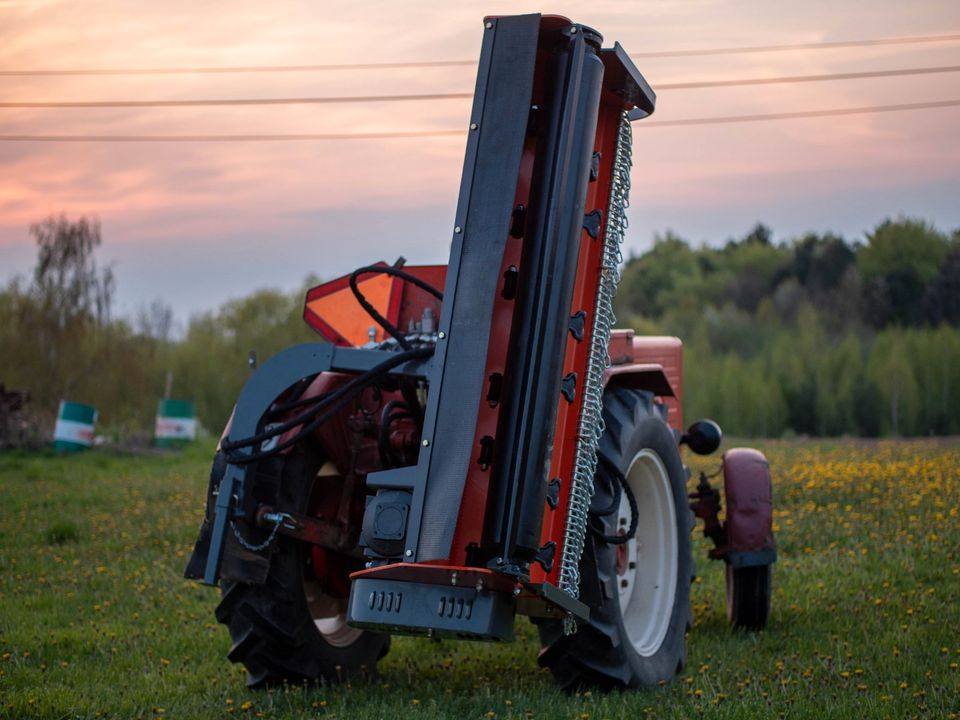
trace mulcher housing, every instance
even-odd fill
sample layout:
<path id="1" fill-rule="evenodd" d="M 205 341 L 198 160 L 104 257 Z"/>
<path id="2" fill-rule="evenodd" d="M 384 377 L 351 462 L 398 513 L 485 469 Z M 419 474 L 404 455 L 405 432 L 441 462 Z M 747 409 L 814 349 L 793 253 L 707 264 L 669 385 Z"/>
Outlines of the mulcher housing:
<path id="1" fill-rule="evenodd" d="M 212 583 L 264 584 L 278 549 L 277 534 L 310 545 L 312 572 L 331 595 L 342 594 L 349 626 L 383 632 L 508 641 L 518 612 L 546 622 L 564 621 L 567 633 L 591 619 L 591 589 L 581 598 L 579 567 L 586 537 L 604 387 L 646 392 L 680 441 L 681 345 L 675 338 L 642 338 L 609 328 L 629 178 L 629 125 L 654 112 L 655 94 L 619 45 L 604 49 L 596 31 L 557 16 L 487 17 L 447 267 L 371 266 L 309 292 L 304 318 L 329 341 L 290 348 L 267 361 L 246 383 L 222 442 L 226 466 L 212 480 L 207 515 L 186 575 Z M 320 446 L 332 481 L 324 498 L 314 491 L 307 513 L 283 506 L 285 478 L 274 462 L 307 440 Z M 312 403 L 338 401 L 321 423 L 299 414 Z M 365 311 L 346 303 L 353 284 L 383 329 L 371 327 Z M 430 286 L 443 287 L 442 304 Z"/>

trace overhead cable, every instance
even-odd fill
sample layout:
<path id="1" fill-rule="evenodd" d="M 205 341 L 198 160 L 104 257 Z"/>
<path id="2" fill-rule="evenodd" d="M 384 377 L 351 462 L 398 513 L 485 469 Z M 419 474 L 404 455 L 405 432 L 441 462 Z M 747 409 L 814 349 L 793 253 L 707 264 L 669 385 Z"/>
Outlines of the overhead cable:
<path id="1" fill-rule="evenodd" d="M 289 97 L 285 98 L 245 98 L 156 100 L 57 101 L 20 101 L 0 102 L 0 109 L 63 109 L 67 108 L 90 109 L 113 108 L 188 107 L 293 105 L 302 104 L 339 104 L 393 102 L 434 101 L 473 98 L 472 92 L 450 93 L 346 96 Z M 659 91 L 773 84 L 782 84 L 829 81 L 841 81 L 960 72 L 960 65 L 950 65 L 814 75 L 770 77 L 665 83 L 655 83 L 655 90 Z"/>
<path id="2" fill-rule="evenodd" d="M 465 135 L 466 130 L 447 129 L 403 132 L 339 133 L 200 135 L 0 135 L 0 142 L 145 142 L 268 142 L 301 141 L 354 140 L 400 138 L 416 138 Z M 731 116 L 706 117 L 669 120 L 646 120 L 637 124 L 638 129 L 658 127 L 670 127 L 784 120 L 890 112 L 926 110 L 960 106 L 960 99 L 887 105 Z"/>
<path id="3" fill-rule="evenodd" d="M 300 72 L 435 68 L 477 65 L 477 60 L 456 60 L 383 62 L 373 63 L 271 65 L 249 66 L 220 66 L 68 69 L 62 68 L 0 69 L 0 76 L 84 76 L 210 74 Z M 631 52 L 631 57 L 639 58 L 682 57 L 772 52 L 913 44 L 946 43 L 960 41 L 960 33 L 837 41 L 713 48 L 701 48 Z"/>
<path id="4" fill-rule="evenodd" d="M 630 52 L 631 57 L 636 58 L 681 57 L 715 55 L 760 53 L 802 50 L 819 50 L 840 48 L 911 44 L 918 44 L 960 41 L 960 33 L 938 35 L 894 37 L 873 39 L 768 45 L 715 48 L 697 48 L 685 50 L 666 50 L 643 52 Z"/>

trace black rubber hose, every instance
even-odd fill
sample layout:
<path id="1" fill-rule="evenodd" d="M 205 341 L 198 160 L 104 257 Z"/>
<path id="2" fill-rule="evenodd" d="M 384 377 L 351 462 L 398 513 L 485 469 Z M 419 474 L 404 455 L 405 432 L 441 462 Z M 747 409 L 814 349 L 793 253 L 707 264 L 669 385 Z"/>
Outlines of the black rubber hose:
<path id="1" fill-rule="evenodd" d="M 385 274 L 398 277 L 422 289 L 442 301 L 444 296 L 440 291 L 419 278 L 398 268 L 389 266 L 364 266 L 354 271 L 349 277 L 349 286 L 359 304 L 382 329 L 397 340 L 398 344 L 406 351 L 412 348 L 403 333 L 374 308 L 359 289 L 357 280 L 359 276 L 367 274 Z"/>
<path id="2" fill-rule="evenodd" d="M 306 398 L 302 398 L 298 395 L 293 396 L 288 400 L 283 403 L 272 406 L 265 417 L 272 417 L 284 414 L 292 410 L 299 408 L 313 405 L 319 402 L 328 396 L 330 392 Z"/>
<path id="3" fill-rule="evenodd" d="M 390 426 L 394 420 L 405 418 L 411 418 L 412 416 L 406 403 L 399 400 L 391 400 L 384 408 L 381 414 L 380 426 L 378 437 L 378 448 L 382 464 L 387 468 L 391 463 L 393 458 L 389 444 L 389 436 Z M 400 412 L 394 413 L 395 410 L 400 410 Z"/>
<path id="4" fill-rule="evenodd" d="M 293 444 L 312 432 L 357 396 L 362 391 L 379 380 L 384 375 L 394 368 L 408 361 L 432 356 L 434 348 L 424 347 L 398 353 L 362 374 L 340 388 L 328 394 L 307 411 L 288 421 L 250 437 L 235 441 L 226 441 L 221 444 L 221 449 L 228 453 L 232 450 L 252 446 L 278 436 L 299 425 L 306 423 L 301 431 L 291 438 L 270 450 L 243 456 L 228 456 L 229 463 L 245 464 L 268 457 Z M 319 413 L 327 408 L 331 409 L 318 417 Z"/>
<path id="5" fill-rule="evenodd" d="M 627 532 L 622 535 L 607 535 L 598 530 L 588 523 L 588 528 L 596 537 L 609 544 L 614 545 L 624 544 L 635 536 L 639 521 L 639 513 L 636 498 L 626 478 L 614 462 L 602 453 L 597 452 L 598 464 L 598 470 L 602 469 L 614 482 L 618 483 L 627 497 L 631 513 L 631 523 Z M 608 515 L 613 508 L 599 513 L 591 513 L 591 515 Z M 619 498 L 616 504 L 619 505 Z"/>

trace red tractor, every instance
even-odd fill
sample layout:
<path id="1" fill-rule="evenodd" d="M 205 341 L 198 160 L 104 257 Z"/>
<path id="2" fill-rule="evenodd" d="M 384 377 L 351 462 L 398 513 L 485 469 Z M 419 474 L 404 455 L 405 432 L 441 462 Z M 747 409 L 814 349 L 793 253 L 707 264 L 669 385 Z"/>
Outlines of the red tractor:
<path id="1" fill-rule="evenodd" d="M 242 390 L 212 467 L 205 520 L 185 575 L 222 587 L 216 618 L 228 626 L 234 643 L 227 657 L 246 666 L 251 687 L 276 682 L 335 681 L 373 670 L 395 634 L 496 641 L 511 640 L 516 614 L 528 615 L 540 630 L 540 664 L 551 669 L 560 686 L 638 687 L 670 679 L 683 667 L 694 569 L 690 540 L 696 513 L 728 569 L 728 608 L 735 627 L 763 628 L 768 614 L 773 543 L 770 474 L 762 453 L 746 449 L 729 450 L 723 458 L 727 519 L 719 521 L 720 495 L 704 477 L 690 497 L 680 447 L 707 454 L 720 446 L 720 427 L 706 419 L 683 430 L 681 414 L 681 344 L 676 338 L 642 338 L 614 328 L 613 299 L 619 276 L 631 171 L 631 124 L 653 113 L 655 95 L 619 44 L 604 49 L 598 32 L 558 16 L 487 17 L 449 262 L 445 268 L 374 264 L 309 291 L 303 317 L 326 341 L 287 348 L 257 369 Z"/>

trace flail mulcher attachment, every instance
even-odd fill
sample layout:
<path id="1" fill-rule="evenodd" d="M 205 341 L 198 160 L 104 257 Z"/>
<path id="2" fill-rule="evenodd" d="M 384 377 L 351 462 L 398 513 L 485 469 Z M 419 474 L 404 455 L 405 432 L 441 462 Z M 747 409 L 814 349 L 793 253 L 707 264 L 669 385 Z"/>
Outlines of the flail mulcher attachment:
<path id="1" fill-rule="evenodd" d="M 231 629 L 231 659 L 246 664 L 251 686 L 275 681 L 338 680 L 374 668 L 392 633 L 498 641 L 511 639 L 517 613 L 538 622 L 543 646 L 540 658 L 562 685 L 637 686 L 671 678 L 684 663 L 684 633 L 689 623 L 690 533 L 692 522 L 679 450 L 679 340 L 661 337 L 645 344 L 630 331 L 611 331 L 630 181 L 632 122 L 653 113 L 655 95 L 619 45 L 604 50 L 597 32 L 557 16 L 529 15 L 486 19 L 449 265 L 445 268 L 375 264 L 309 291 L 304 318 L 329 341 L 285 350 L 257 369 L 243 390 L 213 468 L 207 514 L 187 574 L 223 588 L 217 618 Z M 346 302 L 353 294 L 366 316 Z"/>

